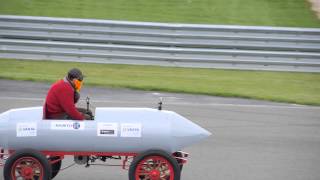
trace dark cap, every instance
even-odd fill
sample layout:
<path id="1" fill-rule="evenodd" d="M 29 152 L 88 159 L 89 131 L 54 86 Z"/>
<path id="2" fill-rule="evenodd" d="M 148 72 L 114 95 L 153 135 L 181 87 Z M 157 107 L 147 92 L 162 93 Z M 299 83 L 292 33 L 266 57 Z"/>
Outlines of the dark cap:
<path id="1" fill-rule="evenodd" d="M 76 68 L 72 68 L 74 69 L 70 69 L 67 76 L 68 78 L 68 79 L 72 80 L 73 79 L 77 79 L 81 81 L 82 81 L 84 76 L 83 75 L 81 71 L 82 70 L 80 70 Z"/>

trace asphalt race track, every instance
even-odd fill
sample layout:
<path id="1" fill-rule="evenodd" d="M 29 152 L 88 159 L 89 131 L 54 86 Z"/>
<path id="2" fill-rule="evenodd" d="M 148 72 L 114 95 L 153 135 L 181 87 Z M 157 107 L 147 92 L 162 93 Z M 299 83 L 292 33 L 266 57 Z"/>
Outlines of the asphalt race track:
<path id="1" fill-rule="evenodd" d="M 84 100 L 86 96 L 91 96 L 92 107 L 106 106 L 115 107 L 157 107 L 159 97 L 164 97 L 164 109 L 175 111 L 192 120 L 213 133 L 211 137 L 200 143 L 183 150 L 190 153 L 189 163 L 184 167 L 182 174 L 182 180 L 320 180 L 320 107 L 305 106 L 241 99 L 179 94 L 137 91 L 118 89 L 88 88 L 84 86 L 80 106 L 85 106 Z M 0 113 L 12 108 L 35 106 L 42 106 L 49 84 L 0 80 Z M 98 166 L 87 168 L 76 165 L 60 173 L 55 180 L 76 180 L 80 179 L 89 180 L 124 180 L 128 179 L 127 172 L 119 167 L 106 167 Z M 73 163 L 70 157 L 63 162 L 63 168 Z M 120 161 L 112 161 L 112 163 L 120 163 Z M 2 180 L 2 167 L 0 173 Z"/>

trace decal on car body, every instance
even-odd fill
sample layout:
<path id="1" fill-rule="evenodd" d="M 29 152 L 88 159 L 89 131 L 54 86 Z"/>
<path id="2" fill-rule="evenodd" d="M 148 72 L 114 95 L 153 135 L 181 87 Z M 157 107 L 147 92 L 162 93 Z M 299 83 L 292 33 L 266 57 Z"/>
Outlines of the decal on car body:
<path id="1" fill-rule="evenodd" d="M 17 123 L 16 128 L 17 137 L 33 137 L 37 136 L 37 123 Z"/>
<path id="2" fill-rule="evenodd" d="M 55 122 L 51 122 L 51 129 L 54 130 L 84 130 L 85 126 L 84 122 L 80 122 L 66 121 L 53 121 Z"/>
<path id="3" fill-rule="evenodd" d="M 121 137 L 141 137 L 142 131 L 142 125 L 139 123 L 124 123 L 122 124 L 121 125 Z"/>
<path id="4" fill-rule="evenodd" d="M 98 123 L 97 126 L 97 134 L 98 136 L 113 137 L 117 137 L 118 135 L 118 124 L 116 123 Z"/>

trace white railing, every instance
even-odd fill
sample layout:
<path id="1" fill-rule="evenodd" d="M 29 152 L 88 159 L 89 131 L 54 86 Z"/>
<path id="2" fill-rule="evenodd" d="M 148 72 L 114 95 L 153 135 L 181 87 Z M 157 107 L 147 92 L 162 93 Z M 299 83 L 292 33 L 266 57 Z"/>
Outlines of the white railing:
<path id="1" fill-rule="evenodd" d="M 320 72 L 320 29 L 314 28 L 287 28 L 240 26 L 204 25 L 188 24 L 174 24 L 116 21 L 81 19 L 40 17 L 16 16 L 0 16 L 0 57 L 5 58 L 69 61 L 103 63 L 157 65 L 187 67 L 216 68 L 286 71 Z"/>

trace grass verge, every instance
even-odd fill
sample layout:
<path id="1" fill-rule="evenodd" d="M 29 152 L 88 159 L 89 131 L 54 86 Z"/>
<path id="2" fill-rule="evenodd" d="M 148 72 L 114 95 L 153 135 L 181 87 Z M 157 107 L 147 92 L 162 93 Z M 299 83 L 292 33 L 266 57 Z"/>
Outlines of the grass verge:
<path id="1" fill-rule="evenodd" d="M 281 26 L 310 27 L 320 27 L 320 22 L 316 17 L 315 13 L 311 11 L 310 4 L 305 0 L 135 0 L 110 0 L 106 1 L 98 0 L 0 0 L 0 14 L 26 15 L 37 16 L 69 17 L 107 19 L 137 21 L 175 22 L 188 23 L 225 24 L 248 25 Z"/>
<path id="2" fill-rule="evenodd" d="M 60 78 L 64 77 L 66 72 L 73 67 L 78 67 L 86 74 L 85 85 L 92 85 L 96 86 L 128 88 L 134 89 L 189 93 L 211 95 L 229 97 L 237 97 L 257 99 L 273 101 L 312 105 L 320 105 L 320 73 L 305 73 L 283 72 L 249 71 L 188 68 L 159 67 L 155 66 L 120 65 L 104 64 L 78 63 L 46 61 L 35 61 L 4 59 L 0 59 L 0 78 L 19 80 L 53 82 Z"/>

